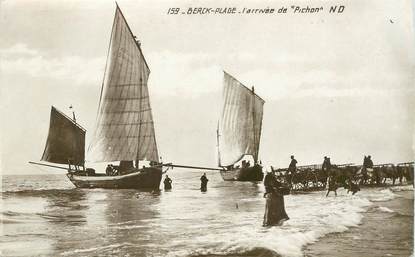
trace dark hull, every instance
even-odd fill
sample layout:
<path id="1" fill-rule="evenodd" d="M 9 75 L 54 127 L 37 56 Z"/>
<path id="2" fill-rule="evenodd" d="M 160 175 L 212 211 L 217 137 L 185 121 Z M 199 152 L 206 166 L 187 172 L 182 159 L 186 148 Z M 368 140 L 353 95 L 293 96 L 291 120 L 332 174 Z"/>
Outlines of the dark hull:
<path id="1" fill-rule="evenodd" d="M 78 188 L 96 188 L 119 189 L 143 189 L 158 190 L 162 176 L 162 172 L 161 168 L 142 168 L 144 169 L 137 170 L 131 173 L 123 175 L 111 176 L 96 175 L 90 176 L 83 176 L 75 175 L 68 173 L 67 175 L 71 182 Z"/>
<path id="2" fill-rule="evenodd" d="M 220 171 L 222 178 L 226 181 L 262 181 L 264 176 L 263 172 L 262 171 L 262 166 L 256 165 L 256 166 L 245 168 L 238 168 L 230 170 L 222 170 Z"/>

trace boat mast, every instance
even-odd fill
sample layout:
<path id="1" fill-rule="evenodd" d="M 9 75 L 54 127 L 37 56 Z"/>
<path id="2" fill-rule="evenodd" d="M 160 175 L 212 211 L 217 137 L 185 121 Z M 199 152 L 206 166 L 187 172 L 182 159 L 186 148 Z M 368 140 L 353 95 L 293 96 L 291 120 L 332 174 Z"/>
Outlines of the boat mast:
<path id="1" fill-rule="evenodd" d="M 218 120 L 217 131 L 217 143 L 218 159 L 218 167 L 222 166 L 221 165 L 220 151 L 219 144 L 219 136 L 220 138 L 219 129 L 219 122 Z"/>
<path id="2" fill-rule="evenodd" d="M 76 119 L 74 110 L 72 106 L 72 104 L 69 108 L 72 110 L 73 117 L 73 121 L 76 125 Z M 78 169 L 77 165 L 73 165 L 75 166 L 75 170 L 79 170 Z M 75 144 L 72 144 L 73 150 L 75 148 L 74 145 Z M 70 163 L 69 166 L 70 168 Z"/>
<path id="3" fill-rule="evenodd" d="M 254 156 L 253 154 L 254 160 L 254 164 L 257 164 L 258 160 L 258 157 L 256 137 L 255 134 L 256 134 L 255 127 L 255 120 L 256 122 L 255 115 L 255 94 L 254 87 L 253 85 L 251 90 L 252 94 L 252 111 L 253 127 L 253 131 L 254 147 Z"/>
<path id="4" fill-rule="evenodd" d="M 139 96 L 141 99 L 141 101 L 139 103 L 139 128 L 137 144 L 137 151 L 136 164 L 136 168 L 139 168 L 139 163 L 140 145 L 140 140 L 142 124 L 142 103 L 143 99 L 142 92 L 142 88 L 143 84 L 142 79 L 140 76 L 140 81 L 139 88 L 140 86 L 139 93 L 140 91 Z M 139 46 L 137 42 L 136 40 L 137 46 Z"/>

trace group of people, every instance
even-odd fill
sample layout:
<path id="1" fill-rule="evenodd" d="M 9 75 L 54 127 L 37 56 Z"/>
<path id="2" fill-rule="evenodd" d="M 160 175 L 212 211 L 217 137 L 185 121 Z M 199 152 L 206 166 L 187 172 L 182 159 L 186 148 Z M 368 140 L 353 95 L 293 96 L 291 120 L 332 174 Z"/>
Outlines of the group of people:
<path id="1" fill-rule="evenodd" d="M 206 173 L 205 173 L 200 177 L 201 185 L 200 189 L 202 192 L 206 192 L 207 190 L 207 184 L 209 180 L 208 179 L 206 175 Z M 172 188 L 172 179 L 167 175 L 166 174 L 164 181 L 163 180 L 164 185 L 164 189 L 167 190 L 173 189 Z"/>
<path id="2" fill-rule="evenodd" d="M 322 170 L 327 177 L 326 185 L 327 191 L 326 198 L 332 190 L 337 197 L 337 191 L 338 185 L 336 179 L 336 173 L 332 169 L 332 165 L 329 157 L 325 156 L 322 165 Z M 364 156 L 363 167 L 363 172 L 366 173 L 372 169 L 373 169 L 373 162 L 370 155 Z M 297 172 L 297 161 L 292 154 L 291 157 L 291 161 L 287 170 L 288 174 L 293 174 Z M 360 190 L 359 186 L 350 179 L 347 182 L 347 186 L 348 192 L 352 191 L 353 195 Z"/>
<path id="3" fill-rule="evenodd" d="M 118 173 L 118 167 L 115 166 L 111 164 L 107 165 L 106 171 L 106 175 L 109 176 L 113 176 L 118 175 L 119 171 Z"/>
<path id="4" fill-rule="evenodd" d="M 266 201 L 265 211 L 263 223 L 264 226 L 268 226 L 281 225 L 284 221 L 289 220 L 289 218 L 285 210 L 284 195 L 289 194 L 289 187 L 280 182 L 273 172 L 267 172 L 267 173 L 264 179 L 264 184 L 265 190 L 264 197 Z M 322 166 L 322 170 L 327 174 L 327 197 L 330 191 L 334 191 L 337 197 L 337 186 L 334 172 L 332 172 L 332 165 L 329 157 L 325 156 Z M 297 169 L 297 161 L 292 154 L 291 157 L 291 161 L 288 168 L 288 172 L 292 174 L 296 173 Z M 201 185 L 200 189 L 203 193 L 207 191 L 207 183 L 209 181 L 205 173 L 200 177 Z M 373 163 L 370 154 L 369 156 L 365 156 L 363 166 L 366 168 L 373 168 Z M 164 189 L 168 190 L 172 188 L 172 180 L 166 174 L 164 181 Z M 353 190 L 353 194 L 357 192 L 358 190 L 352 188 L 353 183 L 351 183 L 351 187 L 349 190 Z M 249 165 L 249 163 L 244 163 L 245 167 Z"/>
<path id="5" fill-rule="evenodd" d="M 242 168 L 247 168 L 251 166 L 251 164 L 249 160 L 248 161 L 244 160 L 242 162 Z"/>

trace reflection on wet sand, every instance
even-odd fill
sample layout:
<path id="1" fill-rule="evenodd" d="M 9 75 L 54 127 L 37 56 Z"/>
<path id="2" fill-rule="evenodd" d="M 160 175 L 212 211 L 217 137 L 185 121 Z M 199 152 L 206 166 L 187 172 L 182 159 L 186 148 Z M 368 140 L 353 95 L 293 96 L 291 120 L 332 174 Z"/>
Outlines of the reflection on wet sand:
<path id="1" fill-rule="evenodd" d="M 2 206 L 6 211 L 2 211 L 2 224 L 4 224 L 3 235 L 1 242 L 2 254 L 8 255 L 9 250 L 15 254 L 23 256 L 44 255 L 52 254 L 59 244 L 60 240 L 49 235 L 58 235 L 69 227 L 68 225 L 77 226 L 86 221 L 80 210 L 87 208 L 79 204 L 84 198 L 84 193 L 74 189 L 72 190 L 48 190 L 8 192 L 2 194 Z M 15 248 L 19 244 L 24 245 L 29 248 Z M 32 249 L 29 253 L 26 249 Z"/>
<path id="2" fill-rule="evenodd" d="M 145 256 L 143 245 L 150 242 L 151 232 L 151 222 L 147 221 L 158 217 L 153 207 L 157 203 L 159 196 L 146 192 L 142 192 L 135 190 L 113 190 L 95 189 L 93 190 L 77 190 L 86 197 L 77 199 L 65 199 L 72 202 L 63 204 L 72 206 L 68 214 L 61 213 L 60 215 L 63 219 L 67 219 L 68 225 L 72 225 L 75 220 L 83 222 L 77 222 L 76 229 L 61 224 L 56 227 L 59 231 L 58 236 L 54 243 L 55 252 L 65 255 L 86 255 L 98 252 L 103 255 L 122 255 L 133 252 Z M 55 202 L 57 208 L 62 208 L 61 202 Z M 50 205 L 49 209 L 54 209 Z M 88 206 L 84 209 L 82 206 Z"/>

